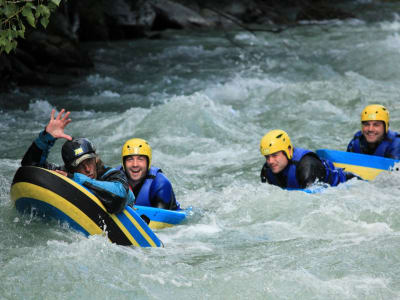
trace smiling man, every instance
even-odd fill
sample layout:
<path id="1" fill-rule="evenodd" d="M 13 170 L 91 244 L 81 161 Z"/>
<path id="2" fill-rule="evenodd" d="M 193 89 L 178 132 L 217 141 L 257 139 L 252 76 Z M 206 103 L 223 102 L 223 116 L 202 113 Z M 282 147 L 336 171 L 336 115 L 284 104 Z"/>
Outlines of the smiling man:
<path id="1" fill-rule="evenodd" d="M 350 142 L 347 148 L 347 152 L 352 152 L 380 156 L 395 159 L 400 159 L 400 138 L 399 134 L 389 129 L 389 111 L 382 105 L 375 104 L 366 106 L 361 113 L 361 131 L 358 131 Z"/>
<path id="2" fill-rule="evenodd" d="M 332 186 L 336 186 L 341 183 L 356 176 L 351 173 L 345 172 L 341 169 L 335 167 L 331 162 L 321 159 L 314 153 L 308 150 L 298 148 L 294 148 L 288 135 L 284 130 L 272 130 L 263 137 L 260 142 L 260 153 L 264 156 L 266 161 L 261 171 L 261 181 L 278 186 L 282 188 L 290 188 L 295 189 L 308 187 L 317 180 L 327 183 Z"/>
<path id="3" fill-rule="evenodd" d="M 135 205 L 156 207 L 171 210 L 179 210 L 181 205 L 177 202 L 170 182 L 160 169 L 151 165 L 152 157 L 152 149 L 146 140 L 137 138 L 133 138 L 125 142 L 123 146 L 121 155 L 122 159 L 122 165 L 119 170 L 124 170 L 129 182 L 130 187 L 135 196 Z"/>

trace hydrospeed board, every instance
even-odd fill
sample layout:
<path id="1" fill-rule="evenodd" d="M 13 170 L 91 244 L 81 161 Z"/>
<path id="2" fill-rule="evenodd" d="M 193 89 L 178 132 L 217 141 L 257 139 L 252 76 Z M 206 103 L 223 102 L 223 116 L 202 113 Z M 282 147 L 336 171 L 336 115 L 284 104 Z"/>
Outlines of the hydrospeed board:
<path id="1" fill-rule="evenodd" d="M 98 198 L 87 189 L 74 181 L 53 171 L 37 167 L 29 166 L 27 167 L 20 167 L 15 174 L 11 188 L 11 199 L 15 203 L 16 209 L 22 213 L 26 212 L 30 213 L 35 212 L 38 216 L 55 219 L 69 224 L 69 226 L 85 234 L 86 236 L 106 233 L 111 242 L 121 245 L 131 245 L 145 247 L 160 247 L 162 243 L 146 223 L 132 208 L 127 206 L 120 214 L 109 214 Z"/>
<path id="2" fill-rule="evenodd" d="M 149 227 L 153 229 L 161 229 L 166 227 L 170 227 L 178 224 L 182 222 L 186 218 L 187 210 L 177 210 L 177 211 L 145 206 L 136 206 L 135 204 L 134 208 L 135 212 L 148 222 Z"/>
<path id="3" fill-rule="evenodd" d="M 342 168 L 346 171 L 351 172 L 361 177 L 366 180 L 372 180 L 379 174 L 383 171 L 390 171 L 399 160 L 396 160 L 383 157 L 363 154 L 341 151 L 335 150 L 321 149 L 315 151 L 320 158 L 329 160 L 337 167 Z"/>

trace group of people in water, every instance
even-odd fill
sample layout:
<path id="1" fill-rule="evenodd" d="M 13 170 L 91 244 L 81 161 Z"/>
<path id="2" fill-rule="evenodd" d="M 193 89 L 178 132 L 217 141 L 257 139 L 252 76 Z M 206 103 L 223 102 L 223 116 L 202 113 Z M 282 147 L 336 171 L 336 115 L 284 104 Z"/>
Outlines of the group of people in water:
<path id="1" fill-rule="evenodd" d="M 53 109 L 48 123 L 45 128 L 34 141 L 25 154 L 21 162 L 21 166 L 37 166 L 56 171 L 60 175 L 68 177 L 87 188 L 96 195 L 109 213 L 119 213 L 128 205 L 135 205 L 149 206 L 173 210 L 180 210 L 180 205 L 175 196 L 171 183 L 159 168 L 152 166 L 152 150 L 149 144 L 144 139 L 134 138 L 126 141 L 122 148 L 122 165 L 116 168 L 106 167 L 96 152 L 96 146 L 87 138 L 74 138 L 64 132 L 65 127 L 71 122 L 70 113 L 62 109 L 55 117 L 55 110 Z M 46 161 L 49 153 L 56 140 L 61 138 L 66 140 L 61 151 L 64 166 L 58 166 Z"/>
<path id="2" fill-rule="evenodd" d="M 304 189 L 318 180 L 319 181 L 334 186 L 358 176 L 335 167 L 332 162 L 321 159 L 314 153 L 309 150 L 293 147 L 290 139 L 287 133 L 282 130 L 272 130 L 263 137 L 260 142 L 260 153 L 265 157 L 266 161 L 261 171 L 261 181 L 265 182 L 285 188 L 298 189 Z M 356 133 L 347 148 L 347 152 L 351 152 L 385 157 L 400 160 L 400 134 L 389 129 L 389 112 L 383 105 L 373 104 L 365 107 L 361 113 L 361 130 Z"/>
<path id="3" fill-rule="evenodd" d="M 106 167 L 96 152 L 96 146 L 87 138 L 74 138 L 64 132 L 65 127 L 72 121 L 69 117 L 70 113 L 62 109 L 56 116 L 53 108 L 48 124 L 35 140 L 25 154 L 21 162 L 22 166 L 38 166 L 53 170 L 61 175 L 66 176 L 86 187 L 96 195 L 109 213 L 120 213 L 126 205 L 135 205 L 149 206 L 172 210 L 180 210 L 180 204 L 176 199 L 171 183 L 159 168 L 152 166 L 152 149 L 146 140 L 138 138 L 133 138 L 126 141 L 122 148 L 121 155 L 122 165 L 115 168 Z M 287 133 L 282 130 L 271 130 L 260 140 L 260 151 L 266 161 L 261 170 L 261 181 L 284 188 L 303 189 L 318 181 L 334 186 L 358 176 L 335 167 L 332 162 L 320 158 L 312 151 L 293 146 Z M 356 132 L 346 151 L 379 156 L 395 159 L 400 159 L 400 135 L 389 129 L 389 112 L 384 106 L 375 104 L 366 106 L 361 114 L 361 131 Z M 61 138 L 66 140 L 61 151 L 64 166 L 57 166 L 47 161 L 48 154 L 55 141 Z"/>

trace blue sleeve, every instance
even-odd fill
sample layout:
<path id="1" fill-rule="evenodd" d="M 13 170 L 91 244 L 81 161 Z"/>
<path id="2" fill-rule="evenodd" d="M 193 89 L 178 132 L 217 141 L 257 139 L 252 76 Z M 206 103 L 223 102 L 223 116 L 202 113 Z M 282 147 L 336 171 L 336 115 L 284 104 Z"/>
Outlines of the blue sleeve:
<path id="1" fill-rule="evenodd" d="M 354 135 L 352 139 L 349 143 L 347 147 L 347 152 L 362 153 L 362 149 L 361 151 L 362 146 L 361 143 L 362 133 L 361 131 L 357 131 Z"/>
<path id="2" fill-rule="evenodd" d="M 127 178 L 126 180 L 129 192 L 127 204 L 128 205 L 132 207 L 135 203 L 135 197 L 132 191 L 129 187 L 129 184 Z M 125 172 L 122 166 L 123 165 L 120 165 L 114 168 L 114 169 L 118 170 L 125 175 L 126 178 Z"/>
<path id="3" fill-rule="evenodd" d="M 347 147 L 347 151 L 346 149 L 347 152 L 352 152 L 352 147 L 353 149 L 352 144 L 353 146 L 353 140 L 351 140 Z"/>
<path id="4" fill-rule="evenodd" d="M 73 180 L 82 185 L 90 189 L 99 199 L 103 204 L 109 213 L 118 213 L 122 211 L 127 204 L 133 205 L 134 200 L 134 196 L 127 183 L 125 176 L 119 171 L 114 169 L 110 169 L 106 174 L 102 176 L 102 180 L 92 179 L 83 174 L 77 173 L 73 173 Z"/>
<path id="5" fill-rule="evenodd" d="M 333 163 L 327 160 L 322 160 L 323 163 L 325 167 L 326 172 L 326 176 L 324 181 L 332 186 L 336 186 L 346 181 L 351 178 L 347 174 L 342 168 L 336 168 L 333 164 Z"/>
<path id="6" fill-rule="evenodd" d="M 83 174 L 79 173 L 74 173 L 73 178 L 73 180 L 82 185 L 84 185 L 88 183 L 95 187 L 108 191 L 108 192 L 124 198 L 126 197 L 128 193 L 127 192 L 124 188 L 122 184 L 123 183 L 112 181 L 102 181 L 94 179 L 92 179 L 89 177 Z"/>
<path id="7" fill-rule="evenodd" d="M 347 147 L 347 152 L 354 152 L 354 147 L 355 137 L 353 137 L 351 141 L 349 143 Z"/>
<path id="8" fill-rule="evenodd" d="M 151 187 L 150 196 L 151 202 L 153 207 L 158 207 L 157 203 L 161 203 L 163 208 L 172 210 L 176 210 L 180 209 L 180 205 L 178 201 L 176 201 L 175 195 L 172 186 L 170 182 L 167 178 L 162 172 L 158 172 Z"/>
<path id="9" fill-rule="evenodd" d="M 25 154 L 21 162 L 21 166 L 29 166 L 29 165 L 45 167 L 45 168 L 54 169 L 47 166 L 47 158 L 51 148 L 54 144 L 56 140 L 52 135 L 44 131 L 42 131 L 32 144 Z"/>
<path id="10" fill-rule="evenodd" d="M 387 152 L 386 154 L 385 152 L 385 157 L 393 159 L 400 160 L 400 137 L 396 137 L 391 144 Z"/>
<path id="11" fill-rule="evenodd" d="M 129 188 L 127 197 L 127 201 L 126 205 L 128 205 L 132 207 L 133 207 L 133 206 L 135 202 L 135 197 L 132 191 Z"/>

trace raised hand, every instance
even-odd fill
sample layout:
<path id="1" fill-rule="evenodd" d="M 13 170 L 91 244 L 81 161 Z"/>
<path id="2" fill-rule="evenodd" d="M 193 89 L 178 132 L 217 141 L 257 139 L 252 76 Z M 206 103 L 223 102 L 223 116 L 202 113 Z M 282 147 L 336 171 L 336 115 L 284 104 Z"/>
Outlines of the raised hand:
<path id="1" fill-rule="evenodd" d="M 71 136 L 64 133 L 64 129 L 71 121 L 72 120 L 68 118 L 70 114 L 70 112 L 65 112 L 65 109 L 63 109 L 59 112 L 57 116 L 55 118 L 55 109 L 52 109 L 51 114 L 50 120 L 46 127 L 46 132 L 50 134 L 55 138 L 63 138 L 68 140 L 72 140 Z"/>

